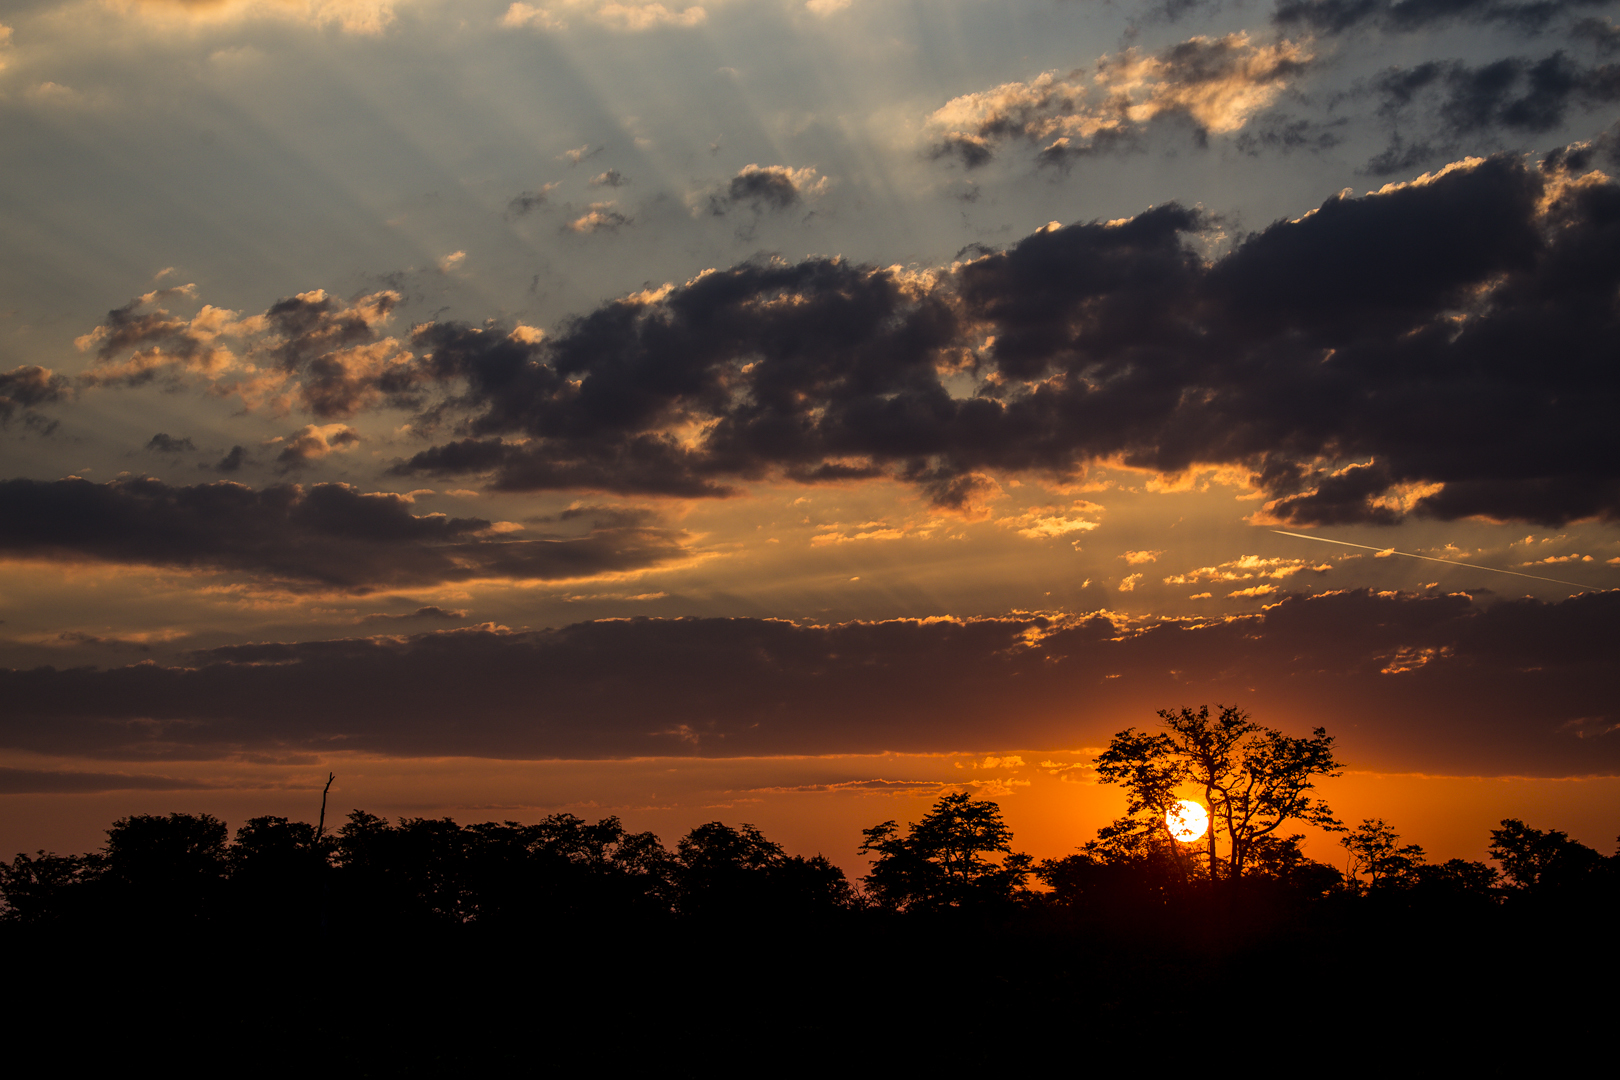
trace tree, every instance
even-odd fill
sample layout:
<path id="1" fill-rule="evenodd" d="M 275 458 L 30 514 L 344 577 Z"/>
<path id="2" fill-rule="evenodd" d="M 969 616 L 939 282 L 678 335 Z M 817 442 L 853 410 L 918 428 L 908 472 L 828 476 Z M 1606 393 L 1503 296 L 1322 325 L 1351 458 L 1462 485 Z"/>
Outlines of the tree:
<path id="1" fill-rule="evenodd" d="M 0 862 L 0 922 L 44 923 L 66 919 L 77 911 L 87 885 L 94 881 L 102 866 L 99 855 L 59 855 L 41 850 L 33 857 L 19 852 L 12 863 Z"/>
<path id="2" fill-rule="evenodd" d="M 1004 824 L 998 804 L 987 800 L 973 801 L 965 791 L 943 796 L 920 822 L 911 824 L 909 835 L 903 836 L 893 819 L 863 831 L 861 854 L 877 854 L 872 870 L 863 880 L 880 903 L 891 908 L 936 908 L 1009 901 L 1023 891 L 1025 879 L 1033 870 L 1029 855 L 1011 851 L 1012 830 Z"/>
<path id="3" fill-rule="evenodd" d="M 228 875 L 227 828 L 223 822 L 209 814 L 172 813 L 168 815 L 133 815 L 117 820 L 108 830 L 99 885 L 113 896 L 107 910 L 118 912 L 121 919 L 176 924 L 208 919 L 215 914 Z"/>
<path id="4" fill-rule="evenodd" d="M 1514 889 L 1522 891 L 1565 888 L 1585 884 L 1607 861 L 1596 851 L 1572 839 L 1563 831 L 1531 829 L 1518 819 L 1503 819 L 1500 828 L 1492 830 L 1488 855 L 1500 863 L 1504 874 Z"/>
<path id="5" fill-rule="evenodd" d="M 248 916 L 261 931 L 306 931 L 319 927 L 333 841 L 320 836 L 316 826 L 278 816 L 259 816 L 239 827 L 228 853 L 231 868 L 230 887 L 238 914 Z"/>
<path id="6" fill-rule="evenodd" d="M 1333 739 L 1319 726 L 1308 739 L 1294 738 L 1256 724 L 1240 709 L 1224 706 L 1216 717 L 1207 706 L 1159 712 L 1165 730 L 1154 734 L 1130 728 L 1114 736 L 1107 750 L 1095 760 L 1104 783 L 1121 784 L 1127 791 L 1127 816 L 1108 828 L 1108 843 L 1121 850 L 1174 846 L 1165 818 L 1187 787 L 1199 789 L 1211 820 L 1204 846 L 1205 870 L 1212 880 L 1240 878 L 1260 853 L 1259 848 L 1273 841 L 1292 842 L 1296 837 L 1277 834 L 1285 822 L 1304 822 L 1335 832 L 1343 828 L 1324 802 L 1313 795 L 1316 778 L 1336 776 L 1343 770 L 1333 753 Z M 1219 841 L 1224 835 L 1227 846 L 1226 858 L 1220 858 Z"/>
<path id="7" fill-rule="evenodd" d="M 787 855 L 780 845 L 766 839 L 757 827 L 745 823 L 734 829 L 720 822 L 711 822 L 694 829 L 677 844 L 678 908 L 683 915 L 726 919 L 824 915 L 851 907 L 854 898 L 842 871 L 820 854 L 810 858 Z"/>
<path id="8" fill-rule="evenodd" d="M 1364 820 L 1358 827 L 1339 841 L 1351 855 L 1350 877 L 1358 881 L 1364 873 L 1371 888 L 1408 885 L 1416 881 L 1416 870 L 1427 861 L 1423 848 L 1415 844 L 1399 845 L 1399 837 L 1382 818 Z"/>

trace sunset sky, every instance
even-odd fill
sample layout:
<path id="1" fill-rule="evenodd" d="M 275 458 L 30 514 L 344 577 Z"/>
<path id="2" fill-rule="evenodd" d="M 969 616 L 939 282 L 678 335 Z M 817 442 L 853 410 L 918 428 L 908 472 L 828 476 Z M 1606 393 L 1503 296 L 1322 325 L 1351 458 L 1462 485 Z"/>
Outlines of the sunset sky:
<path id="1" fill-rule="evenodd" d="M 1001 803 L 1023 849 L 1064 855 L 1124 808 L 1089 766 L 1111 734 L 1183 705 L 1232 704 L 1295 736 L 1325 725 L 1349 771 L 1322 788 L 1343 819 L 1379 816 L 1438 857 L 1483 858 L 1488 828 L 1509 815 L 1613 851 L 1620 817 L 1620 17 L 1606 0 L 1121 0 L 538 0 L 534 3 L 340 0 L 5 0 L 0 28 L 0 852 L 92 849 L 111 819 L 139 811 L 313 817 L 331 770 L 333 812 L 530 821 L 561 810 L 676 837 L 704 821 L 753 822 L 795 854 L 819 851 L 858 874 L 860 830 L 966 786 Z"/>

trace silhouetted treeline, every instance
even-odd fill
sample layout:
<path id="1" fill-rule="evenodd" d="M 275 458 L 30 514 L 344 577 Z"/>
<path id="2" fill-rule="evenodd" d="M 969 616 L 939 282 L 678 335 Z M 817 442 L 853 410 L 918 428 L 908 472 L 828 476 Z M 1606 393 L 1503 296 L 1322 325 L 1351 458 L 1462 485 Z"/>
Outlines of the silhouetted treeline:
<path id="1" fill-rule="evenodd" d="M 450 819 L 401 818 L 396 824 L 357 809 L 334 835 L 318 836 L 315 826 L 278 817 L 252 818 L 229 839 L 226 824 L 208 814 L 133 815 L 112 824 L 103 850 L 84 855 L 22 854 L 0 867 L 5 920 L 30 925 L 69 924 L 82 927 L 251 927 L 256 934 L 380 933 L 474 925 L 492 932 L 523 932 L 560 922 L 609 924 L 721 918 L 814 918 L 860 906 L 843 873 L 823 857 L 790 856 L 751 825 L 704 824 L 682 838 L 672 853 L 651 833 L 629 833 L 615 816 L 591 824 L 571 814 L 555 814 L 535 824 L 487 823 L 462 826 Z"/>
<path id="2" fill-rule="evenodd" d="M 996 803 L 949 794 L 906 833 L 891 821 L 867 830 L 862 852 L 875 857 L 860 889 L 823 856 L 790 856 L 753 826 L 711 822 L 691 830 L 670 852 L 653 833 L 629 833 L 615 816 L 593 822 L 558 813 L 534 824 L 492 822 L 462 826 L 450 819 L 403 818 L 395 823 L 356 809 L 332 836 L 281 817 L 252 818 L 230 837 L 225 823 L 207 814 L 133 815 L 111 825 L 103 849 L 85 855 L 21 854 L 0 866 L 1 919 L 14 924 L 126 927 L 244 926 L 261 935 L 360 933 L 473 926 L 492 932 L 520 933 L 557 922 L 637 925 L 710 920 L 812 920 L 866 912 L 877 918 L 975 915 L 1003 920 L 1062 917 L 1146 933 L 1208 920 L 1201 912 L 1217 897 L 1245 896 L 1243 925 L 1348 910 L 1479 913 L 1502 907 L 1586 907 L 1620 898 L 1620 854 L 1605 856 L 1556 830 L 1537 830 L 1511 818 L 1491 832 L 1490 854 L 1500 867 L 1457 859 L 1434 865 L 1378 818 L 1347 834 L 1348 873 L 1305 857 L 1297 836 L 1258 845 L 1245 876 L 1212 881 L 1191 847 L 1102 834 L 1073 855 L 1037 863 L 1015 851 Z M 1190 915 L 1167 920 L 1166 909 L 1180 907 Z"/>
<path id="3" fill-rule="evenodd" d="M 1211 879 L 1185 846 L 1145 844 L 1109 830 L 1074 855 L 1037 863 L 1018 853 L 994 803 L 951 794 L 905 830 L 889 821 L 865 831 L 873 869 L 856 888 L 827 859 L 790 856 L 752 826 L 705 823 L 668 848 L 653 835 L 559 813 L 534 824 L 381 818 L 356 810 L 332 836 L 281 817 L 253 818 L 234 832 L 209 815 L 130 816 L 112 824 L 102 850 L 86 855 L 20 855 L 0 867 L 5 909 L 0 934 L 12 972 L 0 1003 L 16 1030 L 95 1064 L 160 1063 L 168 1074 L 286 1075 L 308 1069 L 365 1076 L 507 1075 L 582 1064 L 651 1067 L 669 1076 L 816 1072 L 840 1065 L 859 1075 L 930 1068 L 1071 1067 L 1082 1048 L 1089 1064 L 1181 1066 L 1197 1057 L 1211 1024 L 1240 1025 L 1254 1067 L 1319 1052 L 1324 1030 L 1382 1031 L 1379 1051 L 1414 1067 L 1482 1064 L 1486 1074 L 1551 1060 L 1606 1024 L 1607 997 L 1590 992 L 1585 974 L 1620 962 L 1612 910 L 1620 894 L 1620 858 L 1511 819 L 1490 834 L 1493 865 L 1456 860 L 1434 865 L 1377 819 L 1349 832 L 1347 871 L 1305 858 L 1295 838 L 1258 845 L 1243 876 Z"/>

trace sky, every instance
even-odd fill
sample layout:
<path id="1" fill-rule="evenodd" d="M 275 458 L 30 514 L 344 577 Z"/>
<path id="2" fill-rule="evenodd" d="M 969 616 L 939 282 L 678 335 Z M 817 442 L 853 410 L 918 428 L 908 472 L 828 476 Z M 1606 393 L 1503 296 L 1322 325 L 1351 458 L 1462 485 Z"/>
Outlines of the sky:
<path id="1" fill-rule="evenodd" d="M 114 817 L 172 811 L 313 819 L 330 772 L 333 809 L 475 821 L 612 814 L 672 841 L 701 822 L 752 822 L 795 853 L 822 852 L 856 875 L 861 828 L 918 818 L 943 791 L 998 800 L 1025 851 L 1061 857 L 1124 809 L 1090 766 L 1112 734 L 1183 706 L 1230 705 L 1297 737 L 1325 726 L 1347 771 L 1321 788 L 1346 822 L 1379 816 L 1438 857 L 1482 858 L 1492 825 L 1511 815 L 1610 851 L 1620 830 L 1620 435 L 1620 17 L 1606 0 L 1164 0 L 808 0 L 464 2 L 345 0 L 57 0 L 0 6 L 0 852 L 91 849 Z M 1332 838 L 1311 833 L 1308 851 L 1335 861 Z"/>

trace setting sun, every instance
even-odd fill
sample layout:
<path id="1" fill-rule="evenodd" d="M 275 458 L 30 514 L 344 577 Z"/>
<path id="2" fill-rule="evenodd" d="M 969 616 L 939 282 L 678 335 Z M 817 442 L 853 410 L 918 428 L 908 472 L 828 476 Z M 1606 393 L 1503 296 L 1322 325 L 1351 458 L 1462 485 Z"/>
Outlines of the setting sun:
<path id="1" fill-rule="evenodd" d="M 1174 839 L 1183 843 L 1191 843 L 1203 837 L 1208 829 L 1209 823 L 1207 812 L 1201 804 L 1192 800 L 1179 800 L 1166 814 L 1166 825 Z"/>

